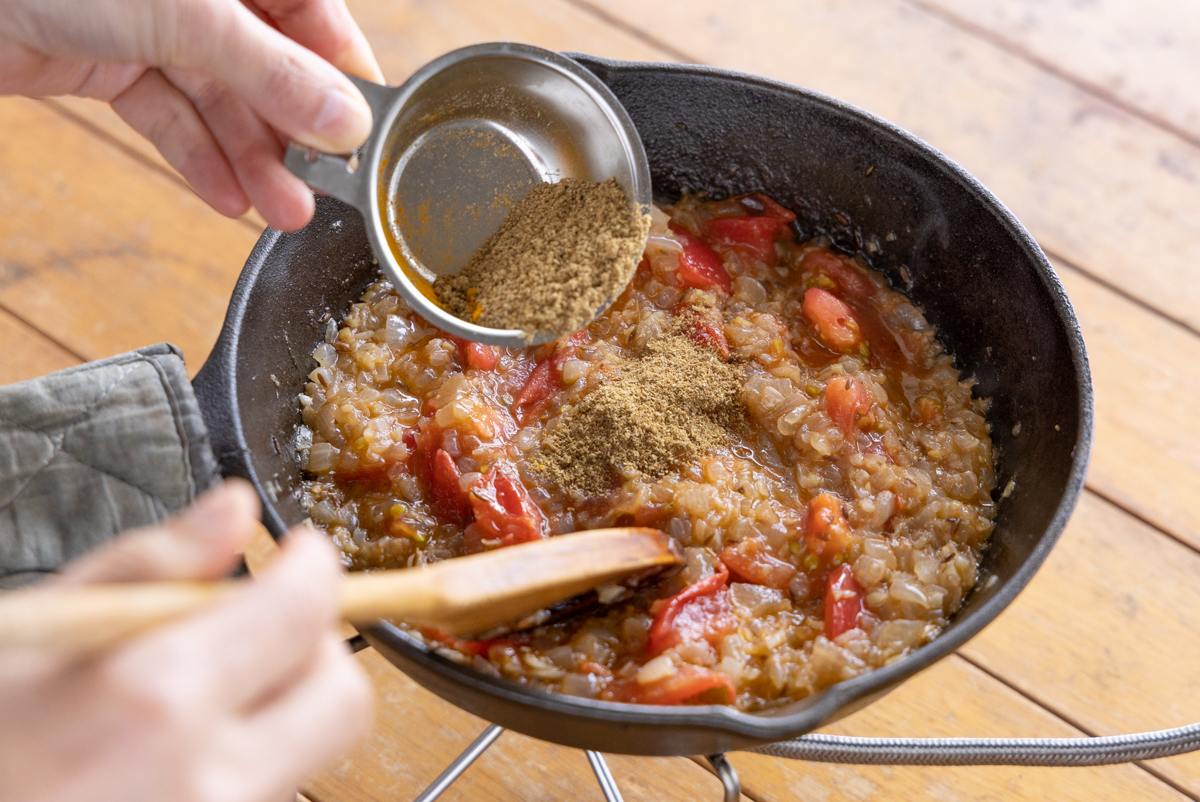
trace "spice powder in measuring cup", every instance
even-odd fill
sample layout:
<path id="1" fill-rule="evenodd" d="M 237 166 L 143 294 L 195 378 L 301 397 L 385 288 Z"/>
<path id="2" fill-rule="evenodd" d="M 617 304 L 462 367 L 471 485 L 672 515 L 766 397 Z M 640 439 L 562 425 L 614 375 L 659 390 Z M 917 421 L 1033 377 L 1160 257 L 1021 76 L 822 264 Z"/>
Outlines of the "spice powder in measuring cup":
<path id="1" fill-rule="evenodd" d="M 575 332 L 590 322 L 603 306 L 619 295 L 632 276 L 641 257 L 649 229 L 650 216 L 641 214 L 614 179 L 598 182 L 567 178 L 558 182 L 536 184 L 511 210 L 503 223 L 472 256 L 458 274 L 438 277 L 433 286 L 439 301 L 456 317 L 489 328 L 523 330 L 531 339 L 540 334 L 562 336 Z"/>

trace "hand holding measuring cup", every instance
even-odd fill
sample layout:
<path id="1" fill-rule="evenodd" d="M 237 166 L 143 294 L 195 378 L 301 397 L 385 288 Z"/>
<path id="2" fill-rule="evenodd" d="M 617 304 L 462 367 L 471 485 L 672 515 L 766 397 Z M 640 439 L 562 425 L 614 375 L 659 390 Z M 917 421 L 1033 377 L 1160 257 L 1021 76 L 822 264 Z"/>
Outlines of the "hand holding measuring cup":
<path id="1" fill-rule="evenodd" d="M 289 140 L 330 152 L 346 153 L 361 145 L 371 130 L 371 113 L 360 92 L 343 73 L 381 82 L 381 72 L 362 33 L 341 0 L 88 0 L 9 0 L 0 5 L 0 93 L 31 96 L 74 95 L 102 100 L 152 143 L 205 201 L 224 215 L 241 216 L 253 205 L 273 227 L 289 231 L 303 227 L 313 215 L 313 199 L 308 189 L 282 166 L 284 147 Z"/>

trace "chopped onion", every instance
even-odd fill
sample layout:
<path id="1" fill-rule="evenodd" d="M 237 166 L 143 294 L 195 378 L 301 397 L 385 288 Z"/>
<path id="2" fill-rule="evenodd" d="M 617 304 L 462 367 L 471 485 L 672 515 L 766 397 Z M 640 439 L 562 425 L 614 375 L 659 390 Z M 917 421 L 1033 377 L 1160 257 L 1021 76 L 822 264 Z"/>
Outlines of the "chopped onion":
<path id="1" fill-rule="evenodd" d="M 922 641 L 926 626 L 924 622 L 908 620 L 895 620 L 883 622 L 872 631 L 872 639 L 877 647 L 886 651 L 899 652 L 917 646 Z"/>
<path id="2" fill-rule="evenodd" d="M 647 238 L 646 248 L 660 251 L 678 253 L 682 251 L 682 245 L 672 234 L 658 235 L 652 233 Z"/>
<path id="3" fill-rule="evenodd" d="M 402 348 L 412 339 L 415 332 L 415 326 L 408 318 L 395 315 L 388 315 L 386 319 L 386 343 L 394 348 Z"/>
<path id="4" fill-rule="evenodd" d="M 306 469 L 315 473 L 327 472 L 333 468 L 339 456 L 339 450 L 330 443 L 318 442 L 312 445 L 308 452 Z"/>
<path id="5" fill-rule="evenodd" d="M 316 347 L 313 353 L 313 357 L 320 367 L 327 368 L 333 365 L 337 359 L 337 352 L 331 344 L 327 343 L 322 343 Z"/>
<path id="6" fill-rule="evenodd" d="M 675 665 L 670 656 L 665 654 L 651 660 L 641 667 L 636 676 L 637 683 L 643 685 L 650 684 L 671 676 L 675 671 Z"/>

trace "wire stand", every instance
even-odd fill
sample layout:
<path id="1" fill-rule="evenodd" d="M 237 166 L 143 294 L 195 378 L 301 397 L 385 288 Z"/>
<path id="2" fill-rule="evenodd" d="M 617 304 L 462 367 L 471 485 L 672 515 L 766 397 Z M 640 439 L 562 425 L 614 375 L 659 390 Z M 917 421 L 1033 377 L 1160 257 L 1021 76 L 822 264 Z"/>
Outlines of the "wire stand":
<path id="1" fill-rule="evenodd" d="M 414 802 L 431 802 L 436 799 L 505 731 L 498 725 L 491 725 L 473 742 L 420 794 Z"/>
<path id="2" fill-rule="evenodd" d="M 505 730 L 498 725 L 490 725 L 441 773 L 413 802 L 433 802 L 485 751 L 489 748 Z M 606 802 L 624 802 L 619 788 L 603 755 L 597 751 L 586 750 L 586 756 L 600 786 Z M 705 757 L 724 785 L 724 802 L 738 802 L 741 795 L 740 783 L 735 770 L 722 753 Z"/>

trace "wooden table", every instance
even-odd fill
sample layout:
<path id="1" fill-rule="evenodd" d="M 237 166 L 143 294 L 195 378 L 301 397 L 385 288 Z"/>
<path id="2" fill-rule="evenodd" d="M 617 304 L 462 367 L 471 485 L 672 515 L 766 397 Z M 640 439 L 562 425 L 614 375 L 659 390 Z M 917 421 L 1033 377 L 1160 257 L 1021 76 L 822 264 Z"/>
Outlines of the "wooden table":
<path id="1" fill-rule="evenodd" d="M 394 83 L 440 53 L 476 41 L 508 39 L 626 59 L 696 61 L 753 72 L 811 87 L 868 109 L 922 136 L 978 177 L 1012 208 L 1051 256 L 1081 319 L 1095 377 L 1097 430 L 1087 492 L 1048 563 L 1010 609 L 966 647 L 829 732 L 883 736 L 1067 736 L 1132 732 L 1200 721 L 1200 419 L 1192 410 L 1200 388 L 1200 106 L 1200 7 L 1190 0 L 1071 2 L 1067 0 L 686 0 L 353 0 L 351 4 Z M 193 371 L 202 364 L 217 335 L 234 281 L 263 224 L 254 217 L 231 221 L 214 214 L 106 108 L 86 101 L 5 99 L 0 104 L 0 378 L 7 383 L 165 339 L 181 346 Z M 1200 755 L 1090 769 L 847 767 L 799 764 L 736 753 L 746 797 L 753 800 L 1200 799 Z M 359 656 L 378 689 L 375 734 L 339 767 L 306 783 L 302 792 L 315 802 L 412 799 L 485 725 L 429 695 L 368 650 Z M 508 733 L 467 772 L 444 799 L 560 800 L 602 798 L 582 753 Z M 717 778 L 693 760 L 611 757 L 611 766 L 627 800 L 720 799 Z"/>

